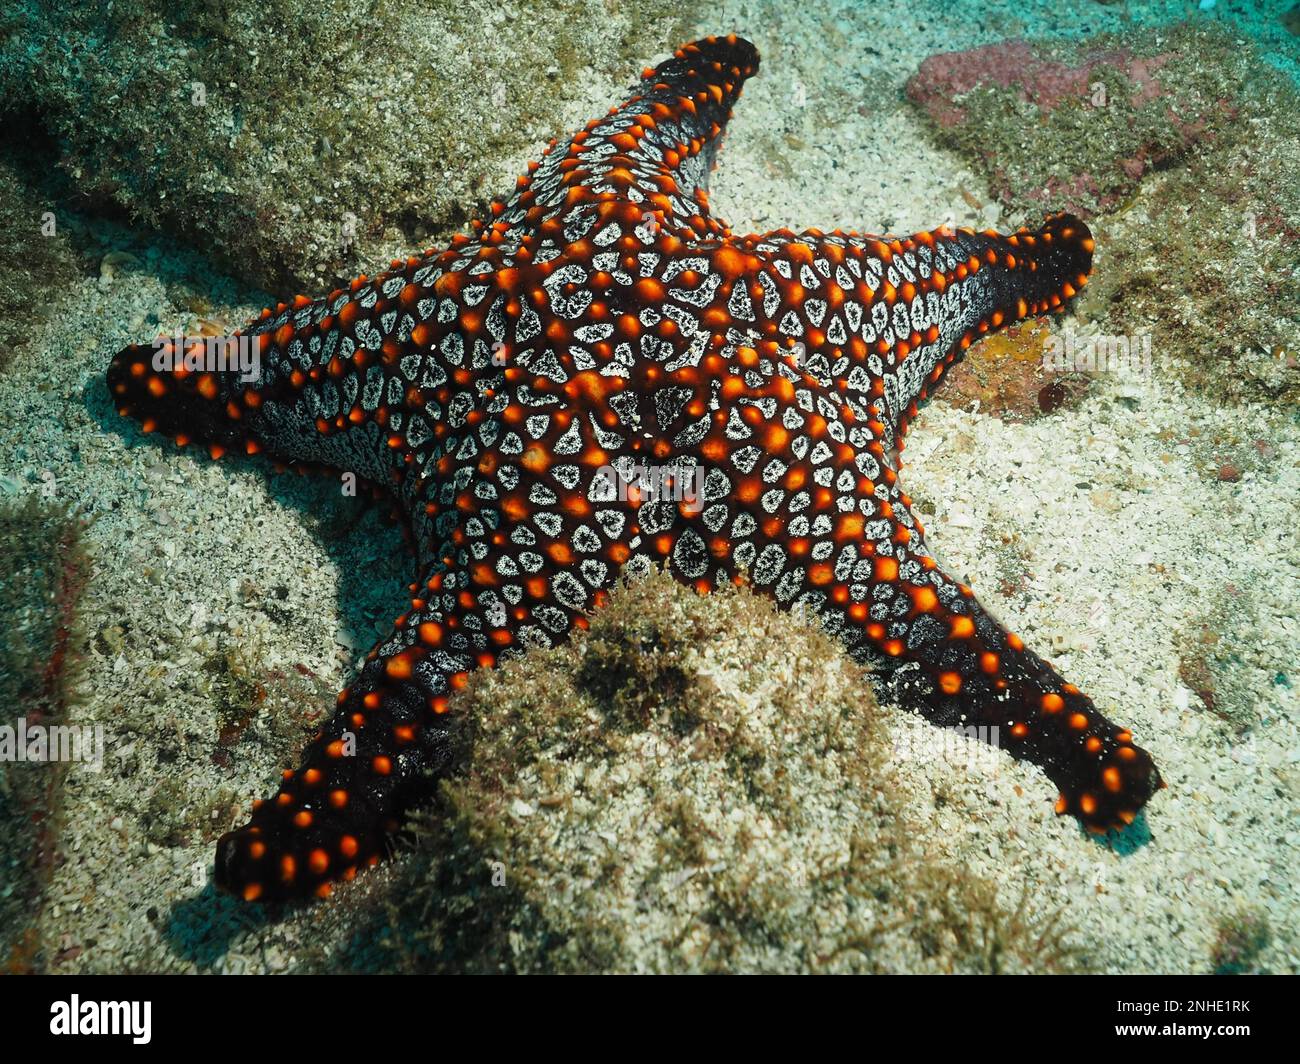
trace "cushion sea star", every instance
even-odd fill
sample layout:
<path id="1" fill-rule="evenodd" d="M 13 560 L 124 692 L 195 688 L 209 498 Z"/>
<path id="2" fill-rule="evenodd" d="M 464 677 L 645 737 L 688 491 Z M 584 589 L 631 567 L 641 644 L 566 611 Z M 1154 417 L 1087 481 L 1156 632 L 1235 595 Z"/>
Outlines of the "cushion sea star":
<path id="1" fill-rule="evenodd" d="M 470 237 L 313 300 L 300 296 L 253 321 L 238 338 L 259 357 L 255 374 L 227 370 L 224 348 L 198 340 L 132 346 L 113 358 L 107 380 L 120 411 L 173 438 L 206 444 L 215 456 L 234 448 L 350 471 L 392 491 L 409 517 L 422 571 L 408 611 L 372 653 L 296 771 L 285 771 L 278 793 L 217 844 L 216 882 L 250 901 L 329 893 L 331 883 L 381 859 L 404 814 L 448 760 L 451 697 L 473 671 L 530 645 L 550 645 L 585 623 L 622 571 L 639 572 L 659 563 L 702 592 L 746 577 L 787 607 L 805 603 L 859 656 L 892 667 L 900 698 L 935 722 L 995 726 L 1010 755 L 1040 764 L 1062 792 L 1056 806 L 1098 831 L 1130 823 L 1161 781 L 1150 757 L 935 565 L 898 483 L 893 456 L 916 409 L 977 337 L 1028 316 L 1058 309 L 1088 280 L 1094 243 L 1084 223 L 1063 214 L 1011 235 L 944 228 L 902 239 L 816 230 L 737 237 L 707 210 L 706 180 L 732 105 L 759 62 L 754 46 L 733 36 L 690 43 L 642 78 L 628 101 L 547 152 Z"/>

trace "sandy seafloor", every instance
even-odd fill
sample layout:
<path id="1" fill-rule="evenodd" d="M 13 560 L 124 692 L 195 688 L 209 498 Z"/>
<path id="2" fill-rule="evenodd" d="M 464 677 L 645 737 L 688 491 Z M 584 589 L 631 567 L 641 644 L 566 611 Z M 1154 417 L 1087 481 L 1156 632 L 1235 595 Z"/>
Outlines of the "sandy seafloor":
<path id="1" fill-rule="evenodd" d="M 924 510 L 930 548 L 996 611 L 1152 753 L 1169 785 L 1149 806 L 1145 843 L 1117 849 L 1051 814 L 1052 786 L 1034 766 L 981 758 L 979 772 L 918 756 L 899 765 L 905 793 L 933 824 L 933 843 L 969 869 L 1062 906 L 1100 948 L 1096 962 L 1106 971 L 1206 972 L 1218 919 L 1244 905 L 1266 912 L 1274 937 L 1259 963 L 1270 971 L 1300 970 L 1300 618 L 1300 424 L 1290 411 L 1221 407 L 1160 377 L 1099 381 L 1080 405 L 1025 425 L 934 402 L 912 428 L 902 481 Z M 331 691 L 401 608 L 411 565 L 396 528 L 318 485 L 247 463 L 213 463 L 194 451 L 179 454 L 116 424 L 101 377 L 113 351 L 180 323 L 163 289 L 172 253 L 159 241 L 159 257 L 84 283 L 55 310 L 42 345 L 0 378 L 0 491 L 28 491 L 51 471 L 61 499 L 92 504 L 95 571 L 84 605 L 92 638 L 78 720 L 107 726 L 110 767 L 100 775 L 78 768 L 69 773 L 64 853 L 41 918 L 60 952 L 52 970 L 284 971 L 326 918 L 318 906 L 271 925 L 250 924 L 206 884 L 212 841 L 170 845 L 147 839 L 140 813 L 162 779 L 203 803 L 226 787 L 244 801 L 270 791 L 278 765 L 274 754 L 245 742 L 232 768 L 217 768 L 206 753 L 217 726 L 211 688 L 195 680 L 198 662 L 228 641 L 256 642 L 268 667 L 309 669 Z M 1083 34 L 1118 27 L 1122 5 L 1038 3 L 792 4 L 722 0 L 699 25 L 700 33 L 740 31 L 760 47 L 764 73 L 746 87 L 713 180 L 712 207 L 739 232 L 813 225 L 906 233 L 947 221 L 1009 228 L 1022 221 L 968 207 L 959 185 L 984 201 L 979 179 L 930 144 L 898 90 L 926 55 L 1018 35 Z M 1210 617 L 1221 617 L 1225 593 L 1234 603 L 1225 634 L 1239 642 L 1233 682 L 1253 706 L 1253 722 L 1242 736 L 1207 711 L 1179 679 L 1177 637 Z M 1231 483 L 1207 479 L 1201 468 L 1214 440 L 1250 424 L 1276 455 Z M 1008 560 L 1001 541 L 1011 533 L 1027 574 L 1025 594 L 994 596 Z M 772 167 L 763 145 L 787 134 L 805 143 L 796 168 Z M 600 113 L 623 87 L 586 85 L 571 114 Z M 925 739 L 926 722 L 886 707 L 900 741 Z M 320 536 L 310 513 L 324 505 L 330 527 L 357 523 L 350 534 Z M 214 299 L 230 290 L 191 257 L 182 272 L 211 278 Z M 256 307 L 220 306 L 220 317 L 234 323 Z M 116 728 L 145 711 L 155 728 Z M 1096 270 L 1106 270 L 1103 221 Z M 215 948 L 201 925 L 219 924 Z"/>

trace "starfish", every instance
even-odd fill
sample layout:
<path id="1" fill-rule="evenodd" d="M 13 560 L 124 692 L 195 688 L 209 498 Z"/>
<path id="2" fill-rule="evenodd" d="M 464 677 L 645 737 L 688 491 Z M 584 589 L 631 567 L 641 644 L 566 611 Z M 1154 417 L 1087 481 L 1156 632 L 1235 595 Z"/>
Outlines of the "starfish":
<path id="1" fill-rule="evenodd" d="M 255 804 L 249 823 L 218 841 L 216 884 L 250 901 L 321 895 L 387 854 L 406 813 L 448 764 L 455 693 L 476 669 L 583 629 L 621 575 L 661 565 L 701 593 L 745 579 L 786 607 L 806 606 L 859 658 L 886 667 L 900 700 L 937 723 L 988 726 L 1011 755 L 1040 765 L 1061 791 L 1055 807 L 1098 832 L 1130 824 L 1161 781 L 1149 755 L 936 565 L 897 479 L 897 455 L 910 419 L 974 340 L 1026 317 L 1059 310 L 1088 281 L 1094 243 L 1084 222 L 1064 214 L 1010 235 L 944 227 L 902 238 L 813 230 L 738 237 L 708 210 L 706 182 L 733 104 L 760 61 L 752 44 L 733 36 L 692 42 L 643 76 L 625 103 L 548 150 L 474 232 L 314 300 L 298 295 L 217 344 L 195 338 L 131 346 L 112 359 L 107 382 L 121 412 L 180 442 L 345 470 L 392 492 L 408 518 L 421 569 L 409 606 L 338 698 L 336 711 L 270 800 Z M 253 358 L 251 373 L 234 369 L 234 344 Z"/>

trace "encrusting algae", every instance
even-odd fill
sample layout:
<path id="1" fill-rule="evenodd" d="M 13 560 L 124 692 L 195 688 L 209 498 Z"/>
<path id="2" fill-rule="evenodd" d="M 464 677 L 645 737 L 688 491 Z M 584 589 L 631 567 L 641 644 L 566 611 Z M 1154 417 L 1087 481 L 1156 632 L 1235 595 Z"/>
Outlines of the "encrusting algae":
<path id="1" fill-rule="evenodd" d="M 793 620 L 744 587 L 702 598 L 659 573 L 622 587 L 569 647 L 530 651 L 496 670 L 477 673 L 459 702 L 458 772 L 442 784 L 440 806 L 421 819 L 418 851 L 391 890 L 390 939 L 407 941 L 402 965 L 413 970 L 541 972 L 884 971 L 978 972 L 1067 970 L 1081 964 L 1078 938 L 1026 902 L 1007 904 L 993 885 L 926 856 L 923 830 L 908 820 L 892 786 L 890 742 L 865 673 L 845 659 L 832 638 L 807 619 Z"/>
<path id="2" fill-rule="evenodd" d="M 43 905 L 44 892 L 59 857 L 59 822 L 68 762 L 53 755 L 71 749 L 50 748 L 51 738 L 57 744 L 77 693 L 82 637 L 77 605 L 89 573 L 89 561 L 83 549 L 81 520 L 61 505 L 31 494 L 20 500 L 0 500 L 0 615 L 4 620 L 4 637 L 0 642 L 0 726 L 6 733 L 0 743 L 0 909 L 0 972 L 29 972 L 41 968 L 43 943 L 31 914 Z"/>

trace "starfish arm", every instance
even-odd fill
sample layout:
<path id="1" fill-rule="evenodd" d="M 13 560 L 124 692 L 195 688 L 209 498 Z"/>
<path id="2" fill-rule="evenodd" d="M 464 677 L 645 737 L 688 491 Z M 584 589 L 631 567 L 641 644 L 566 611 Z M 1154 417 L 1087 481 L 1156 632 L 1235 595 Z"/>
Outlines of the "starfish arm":
<path id="1" fill-rule="evenodd" d="M 902 496 L 892 507 L 893 535 L 876 541 L 861 585 L 851 590 L 847 607 L 832 608 L 832 617 L 853 634 L 862 633 L 864 649 L 898 666 L 891 676 L 901 703 L 940 725 L 979 729 L 976 734 L 1014 756 L 1040 766 L 1060 791 L 1055 812 L 1075 815 L 1089 830 L 1102 831 L 1128 825 L 1162 782 L 1148 753 L 1134 744 L 1130 731 L 1109 721 L 1075 685 L 1067 682 L 977 602 L 971 589 L 942 572 L 924 546 L 919 525 L 908 517 Z"/>
<path id="2" fill-rule="evenodd" d="M 1060 310 L 1089 279 L 1094 241 L 1085 223 L 1063 213 L 1048 219 L 1041 228 L 1006 234 L 945 227 L 900 238 L 809 231 L 799 234 L 784 230 L 743 239 L 738 245 L 761 260 L 762 268 L 741 283 L 754 286 L 753 296 L 733 290 L 732 297 L 768 343 L 788 349 L 803 370 L 855 400 L 886 428 L 892 443 L 901 449 L 902 439 L 918 405 L 934 393 L 948 369 L 982 336 L 1036 314 Z"/>
<path id="3" fill-rule="evenodd" d="M 682 392 L 667 408 L 674 416 L 661 420 L 659 437 L 687 444 L 678 458 L 700 463 L 700 504 L 695 514 L 678 507 L 656 517 L 659 534 L 648 543 L 680 579 L 704 591 L 748 571 L 752 584 L 787 608 L 800 604 L 814 610 L 851 650 L 890 666 L 905 704 L 938 723 L 979 726 L 1012 754 L 1041 766 L 1061 790 L 1058 811 L 1072 813 L 1090 828 L 1104 829 L 1130 822 L 1161 781 L 1148 754 L 1134 745 L 1128 731 L 1108 721 L 1078 689 L 1067 683 L 976 602 L 970 589 L 947 576 L 930 556 L 888 456 L 888 432 L 880 422 L 859 417 L 850 401 L 783 358 L 755 353 L 745 360 L 738 352 L 730 374 L 708 362 L 685 368 L 660 385 L 660 395 Z M 710 413 L 711 397 L 722 400 Z"/>
<path id="4" fill-rule="evenodd" d="M 440 565 L 410 589 L 417 596 L 392 633 L 373 650 L 354 682 L 339 694 L 334 714 L 305 750 L 299 769 L 284 771 L 278 792 L 269 800 L 255 803 L 249 823 L 218 841 L 215 876 L 219 887 L 249 900 L 275 900 L 328 893 L 331 880 L 350 879 L 359 867 L 376 864 L 387 853 L 404 814 L 412 805 L 430 796 L 437 774 L 451 760 L 447 710 L 450 695 L 478 665 L 491 665 L 497 656 L 483 635 L 481 611 L 465 608 L 457 597 L 468 576 Z"/>
<path id="5" fill-rule="evenodd" d="M 492 204 L 493 219 L 482 231 L 485 242 L 511 245 L 566 218 L 577 205 L 613 200 L 629 202 L 640 208 L 644 224 L 672 231 L 687 239 L 726 234 L 726 226 L 710 217 L 707 202 L 708 178 L 723 131 L 745 80 L 758 71 L 758 52 L 749 42 L 733 35 L 723 38 L 711 37 L 683 46 L 669 59 L 645 72 L 627 101 L 563 142 L 553 142 L 538 163 L 532 164 L 509 199 Z"/>
<path id="6" fill-rule="evenodd" d="M 373 278 L 362 277 L 314 302 L 303 297 L 266 311 L 232 336 L 161 338 L 150 345 L 132 345 L 114 356 L 106 377 L 120 412 L 181 443 L 199 442 L 216 457 L 231 451 L 266 454 L 281 461 L 348 471 L 394 492 L 408 510 L 425 489 L 425 474 L 434 475 L 440 442 L 480 400 L 493 360 L 485 308 L 475 308 L 473 277 L 457 271 L 474 260 L 455 251 L 394 262 L 390 271 Z"/>
<path id="7" fill-rule="evenodd" d="M 335 715 L 309 747 L 298 770 L 285 773 L 278 794 L 257 805 L 247 825 L 219 840 L 216 879 L 221 888 L 253 901 L 327 893 L 329 883 L 383 857 L 409 809 L 426 797 L 451 758 L 447 729 L 456 723 L 451 696 L 477 667 L 487 668 L 528 646 L 553 646 L 587 623 L 585 613 L 602 605 L 637 539 L 639 494 L 632 481 L 626 435 L 607 429 L 591 414 L 624 391 L 620 380 L 579 376 L 569 410 L 545 402 L 530 410 L 513 404 L 502 409 L 489 431 L 497 443 L 490 455 L 467 451 L 446 478 L 453 490 L 430 494 L 431 530 L 444 554 L 415 586 L 410 611 L 397 619 L 394 632 L 372 651 L 357 680 L 340 694 Z"/>
<path id="8" fill-rule="evenodd" d="M 977 729 L 974 735 L 1040 767 L 1059 790 L 1055 812 L 1074 816 L 1091 832 L 1127 827 L 1163 782 L 1148 752 L 1134 744 L 1131 731 L 1110 721 L 1079 688 L 1065 680 L 974 600 L 972 591 L 936 569 L 929 570 L 922 584 L 892 582 L 896 593 L 907 597 L 908 615 L 887 623 L 883 645 L 911 667 L 893 673 L 900 702 L 937 724 Z M 910 552 L 901 556 L 903 567 L 927 556 Z M 871 586 L 875 595 L 883 581 Z M 932 594 L 939 604 L 930 606 Z"/>
<path id="9" fill-rule="evenodd" d="M 842 537 L 837 546 L 853 543 L 851 573 L 823 585 L 822 613 L 863 653 L 894 668 L 892 678 L 901 703 L 938 724 L 978 728 L 977 735 L 1042 768 L 1059 790 L 1056 813 L 1074 815 L 1092 831 L 1127 826 L 1162 783 L 1148 752 L 1134 745 L 1130 731 L 1109 721 L 1077 687 L 1065 681 L 977 601 L 971 588 L 944 573 L 926 549 L 922 525 L 911 515 L 911 501 L 902 491 L 879 443 L 854 462 L 854 473 L 870 475 L 856 486 L 855 518 L 846 533 L 863 520 L 861 538 Z M 813 583 L 827 576 L 809 571 Z"/>

